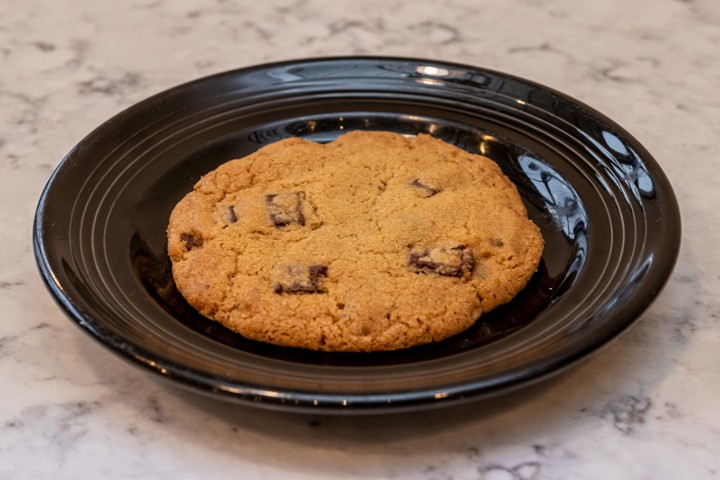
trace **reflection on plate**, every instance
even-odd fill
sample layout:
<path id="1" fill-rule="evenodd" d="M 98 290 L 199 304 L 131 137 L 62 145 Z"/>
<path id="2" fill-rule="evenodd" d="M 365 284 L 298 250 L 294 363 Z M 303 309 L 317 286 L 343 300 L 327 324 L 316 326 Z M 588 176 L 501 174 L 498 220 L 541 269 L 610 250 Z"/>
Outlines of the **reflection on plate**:
<path id="1" fill-rule="evenodd" d="M 168 90 L 137 104 L 101 125 L 69 153 L 48 182 L 37 209 L 34 237 L 36 257 L 47 286 L 65 312 L 84 330 L 132 363 L 193 390 L 260 407 L 339 413 L 382 412 L 424 408 L 489 396 L 550 375 L 594 351 L 630 325 L 655 298 L 674 266 L 680 239 L 680 215 L 671 187 L 655 161 L 642 146 L 620 127 L 596 111 L 560 93 L 525 80 L 474 67 L 414 59 L 350 57 L 307 60 L 258 66 L 212 76 Z M 406 134 L 425 133 L 494 159 L 517 185 L 532 218 L 540 227 L 547 243 L 540 268 L 525 290 L 512 302 L 486 316 L 475 327 L 447 341 L 400 351 L 368 354 L 322 353 L 276 347 L 249 341 L 198 315 L 179 295 L 172 282 L 165 241 L 165 227 L 171 209 L 202 174 L 225 162 L 285 137 L 296 136 L 326 142 L 351 129 L 388 130 Z"/>

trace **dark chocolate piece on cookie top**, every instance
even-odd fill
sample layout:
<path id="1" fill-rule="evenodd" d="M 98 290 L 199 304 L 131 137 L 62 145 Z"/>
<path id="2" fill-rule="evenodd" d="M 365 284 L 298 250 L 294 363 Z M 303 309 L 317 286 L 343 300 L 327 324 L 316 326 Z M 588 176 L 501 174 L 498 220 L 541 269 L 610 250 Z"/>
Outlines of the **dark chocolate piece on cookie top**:
<path id="1" fill-rule="evenodd" d="M 235 209 L 233 205 L 229 205 L 226 210 L 226 218 L 229 224 L 230 223 L 236 223 L 239 219 L 239 218 Z"/>
<path id="2" fill-rule="evenodd" d="M 180 239 L 184 244 L 187 251 L 189 251 L 203 246 L 203 239 L 191 233 L 180 233 Z"/>
<path id="3" fill-rule="evenodd" d="M 443 276 L 458 277 L 467 277 L 471 275 L 475 266 L 475 258 L 471 250 L 461 243 L 456 245 L 436 246 L 414 246 L 410 248 L 407 264 L 409 269 L 417 273 L 434 274 Z"/>
<path id="4" fill-rule="evenodd" d="M 430 185 L 429 182 L 424 182 L 416 178 L 409 184 L 412 186 L 417 188 L 421 194 L 425 197 L 431 197 L 441 192 L 443 190 L 438 187 Z"/>
<path id="5" fill-rule="evenodd" d="M 329 268 L 325 265 L 313 264 L 308 265 L 298 264 L 276 264 L 271 273 L 274 293 L 325 293 L 326 291 L 323 284 Z"/>
<path id="6" fill-rule="evenodd" d="M 269 216 L 272 223 L 275 227 L 280 228 L 293 224 L 305 226 L 305 218 L 303 212 L 303 195 L 299 193 L 279 193 L 277 194 L 269 194 L 265 196 Z"/>

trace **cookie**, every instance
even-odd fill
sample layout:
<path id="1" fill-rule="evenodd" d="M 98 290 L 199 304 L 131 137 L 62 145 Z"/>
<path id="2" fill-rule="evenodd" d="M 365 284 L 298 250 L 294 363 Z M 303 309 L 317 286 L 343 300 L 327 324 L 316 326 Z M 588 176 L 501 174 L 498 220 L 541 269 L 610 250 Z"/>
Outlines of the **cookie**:
<path id="1" fill-rule="evenodd" d="M 329 351 L 376 351 L 400 349 L 442 340 L 465 330 L 492 309 L 511 300 L 524 287 L 537 268 L 544 244 L 538 227 L 530 220 L 516 188 L 494 162 L 423 134 L 411 138 L 388 132 L 352 131 L 325 145 L 293 137 L 270 145 L 246 157 L 227 162 L 203 177 L 172 211 L 167 232 L 173 276 L 179 292 L 203 315 L 250 339 L 286 346 Z"/>

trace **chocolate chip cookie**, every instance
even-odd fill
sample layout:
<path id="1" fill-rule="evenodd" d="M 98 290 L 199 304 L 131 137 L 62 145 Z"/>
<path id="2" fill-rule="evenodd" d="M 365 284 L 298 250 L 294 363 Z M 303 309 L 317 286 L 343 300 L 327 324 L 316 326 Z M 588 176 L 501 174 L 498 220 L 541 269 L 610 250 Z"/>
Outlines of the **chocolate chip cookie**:
<path id="1" fill-rule="evenodd" d="M 284 346 L 330 351 L 375 351 L 400 349 L 445 339 L 472 326 L 484 313 L 509 301 L 524 287 L 537 268 L 544 244 L 538 227 L 530 220 L 516 188 L 494 162 L 423 134 L 411 138 L 388 132 L 352 131 L 325 145 L 292 137 L 267 146 L 246 157 L 227 162 L 203 177 L 172 211 L 168 228 L 168 249 L 177 288 L 196 310 L 247 338 Z"/>

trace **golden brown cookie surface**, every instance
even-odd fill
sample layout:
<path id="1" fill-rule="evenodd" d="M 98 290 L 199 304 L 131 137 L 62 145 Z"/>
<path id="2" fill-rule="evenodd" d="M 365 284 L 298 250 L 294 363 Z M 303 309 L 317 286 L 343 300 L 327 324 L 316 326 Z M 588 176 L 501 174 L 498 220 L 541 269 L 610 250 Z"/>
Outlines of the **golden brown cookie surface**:
<path id="1" fill-rule="evenodd" d="M 536 269 L 544 246 L 539 230 L 529 219 L 516 189 L 495 163 L 425 135 L 407 138 L 393 133 L 355 131 L 325 145 L 294 138 L 272 144 L 247 157 L 225 163 L 202 178 L 172 212 L 168 229 L 168 248 L 177 287 L 191 305 L 205 315 L 248 338 L 285 346 L 334 351 L 370 351 L 398 349 L 443 339 L 469 328 L 483 313 L 510 300 L 524 286 Z"/>

